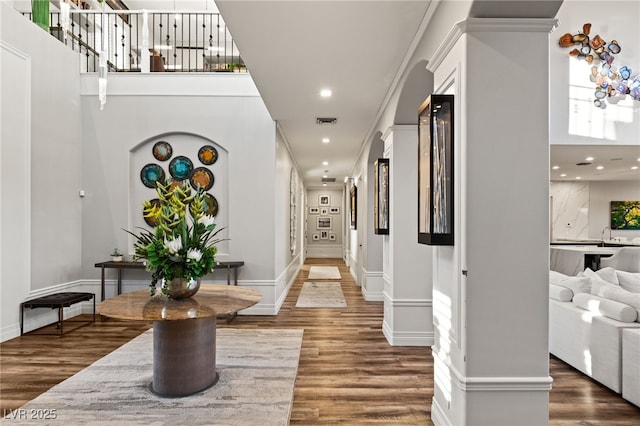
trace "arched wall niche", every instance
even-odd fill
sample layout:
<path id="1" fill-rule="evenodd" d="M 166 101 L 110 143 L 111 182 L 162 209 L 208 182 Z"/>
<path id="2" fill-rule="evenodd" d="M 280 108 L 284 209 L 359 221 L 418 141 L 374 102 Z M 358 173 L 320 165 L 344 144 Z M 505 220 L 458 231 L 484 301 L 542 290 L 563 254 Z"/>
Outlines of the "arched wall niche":
<path id="1" fill-rule="evenodd" d="M 426 69 L 427 64 L 427 60 L 419 60 L 411 69 L 404 83 L 398 99 L 394 119 L 394 125 L 417 125 L 418 120 L 418 116 L 417 112 L 418 108 L 423 102 L 433 91 L 434 82 L 433 73 Z"/>
<path id="2" fill-rule="evenodd" d="M 221 234 L 222 238 L 227 238 L 228 234 L 227 230 L 229 209 L 228 182 L 228 151 L 220 144 L 210 139 L 200 135 L 186 132 L 170 132 L 157 135 L 147 139 L 137 144 L 130 150 L 129 185 L 129 230 L 135 230 L 140 228 L 151 229 L 150 225 L 145 222 L 142 213 L 144 202 L 157 198 L 156 192 L 148 178 L 153 177 L 154 173 L 145 174 L 143 170 L 150 165 L 156 170 L 161 170 L 166 179 L 186 180 L 193 187 L 198 182 L 206 182 L 208 177 L 213 176 L 213 183 L 206 192 L 214 198 L 218 207 L 215 221 L 218 228 L 226 228 Z M 191 172 L 185 172 L 187 177 L 180 179 L 181 175 L 177 166 L 180 163 L 188 165 L 189 161 L 178 161 L 171 167 L 173 161 L 180 156 L 189 160 L 192 165 Z M 217 244 L 219 254 L 227 254 L 229 250 L 227 240 Z M 128 242 L 129 253 L 133 254 L 133 239 L 130 235 Z M 193 175 L 193 171 L 197 172 L 198 179 Z M 215 160 L 211 157 L 211 153 L 215 153 Z"/>

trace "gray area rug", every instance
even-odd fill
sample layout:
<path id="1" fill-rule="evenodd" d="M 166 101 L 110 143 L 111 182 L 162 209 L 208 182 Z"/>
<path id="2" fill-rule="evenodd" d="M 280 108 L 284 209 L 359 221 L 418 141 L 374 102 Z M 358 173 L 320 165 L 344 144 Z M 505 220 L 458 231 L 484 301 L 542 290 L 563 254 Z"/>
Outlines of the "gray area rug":
<path id="1" fill-rule="evenodd" d="M 264 330 L 223 328 L 217 330 L 216 369 L 220 377 L 219 382 L 211 388 L 195 395 L 182 398 L 161 398 L 150 392 L 148 387 L 152 377 L 152 329 L 146 332 L 23 406 L 17 413 L 27 413 L 28 420 L 2 419 L 3 424 L 118 425 L 288 425 L 303 334 L 303 329 L 278 329 Z M 31 419 L 30 413 L 44 412 L 54 410 L 55 420 Z"/>
<path id="2" fill-rule="evenodd" d="M 339 282 L 304 282 L 296 303 L 296 307 L 303 308 L 346 308 L 347 304 Z"/>
<path id="3" fill-rule="evenodd" d="M 308 279 L 341 279 L 341 275 L 337 266 L 311 266 L 309 272 Z"/>

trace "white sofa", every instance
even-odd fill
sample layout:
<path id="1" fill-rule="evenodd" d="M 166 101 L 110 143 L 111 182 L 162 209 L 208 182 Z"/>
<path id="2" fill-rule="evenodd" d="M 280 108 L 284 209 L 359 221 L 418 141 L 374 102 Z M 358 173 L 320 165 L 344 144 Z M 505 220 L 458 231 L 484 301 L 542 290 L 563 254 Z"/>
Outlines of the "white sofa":
<path id="1" fill-rule="evenodd" d="M 551 353 L 580 371 L 615 391 L 634 404 L 640 406 L 640 358 L 636 355 L 640 354 L 640 275 L 606 268 L 596 272 L 587 269 L 580 276 L 568 276 L 552 271 L 550 272 L 549 349 Z"/>

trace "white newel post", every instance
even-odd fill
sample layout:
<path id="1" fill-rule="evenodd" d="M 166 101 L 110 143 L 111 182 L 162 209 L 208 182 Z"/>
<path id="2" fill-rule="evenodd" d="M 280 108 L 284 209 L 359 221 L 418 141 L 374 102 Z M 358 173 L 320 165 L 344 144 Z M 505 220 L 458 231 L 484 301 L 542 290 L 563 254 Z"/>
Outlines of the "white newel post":
<path id="1" fill-rule="evenodd" d="M 456 24 L 429 63 L 428 69 L 434 73 L 435 93 L 453 93 L 455 97 L 454 141 L 455 159 L 455 245 L 434 248 L 433 304 L 435 337 L 433 349 L 435 390 L 432 406 L 432 417 L 436 425 L 540 425 L 548 423 L 548 402 L 551 380 L 548 367 L 549 160 L 549 35 L 557 22 L 551 19 L 470 19 Z"/>

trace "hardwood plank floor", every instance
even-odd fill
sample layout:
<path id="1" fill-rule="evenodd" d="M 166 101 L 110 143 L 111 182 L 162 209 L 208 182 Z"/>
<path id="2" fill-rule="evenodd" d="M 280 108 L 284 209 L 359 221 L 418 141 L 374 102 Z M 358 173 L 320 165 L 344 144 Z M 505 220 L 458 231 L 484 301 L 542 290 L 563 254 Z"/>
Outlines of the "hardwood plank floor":
<path id="1" fill-rule="evenodd" d="M 365 302 L 343 262 L 338 259 L 309 259 L 303 267 L 277 316 L 239 316 L 228 326 L 224 320 L 219 321 L 218 327 L 251 328 L 305 328 L 290 424 L 411 424 L 430 425 L 430 407 L 433 394 L 433 361 L 430 348 L 391 347 L 382 334 L 383 302 Z M 0 412 L 17 408 L 151 327 L 151 323 L 105 320 L 73 331 L 63 337 L 27 335 L 0 344 Z M 550 371 L 554 381 L 550 397 L 550 425 L 640 425 L 640 409 L 600 384 L 587 378 L 558 359 L 551 357 Z M 348 305 L 347 309 L 294 308 L 303 282 L 307 279 L 310 265 L 339 265 L 343 291 Z"/>

